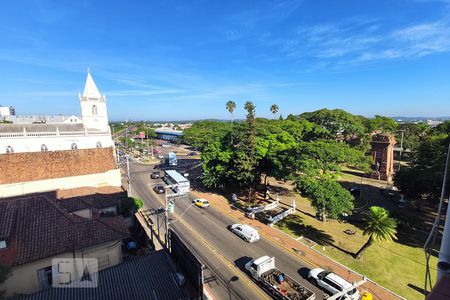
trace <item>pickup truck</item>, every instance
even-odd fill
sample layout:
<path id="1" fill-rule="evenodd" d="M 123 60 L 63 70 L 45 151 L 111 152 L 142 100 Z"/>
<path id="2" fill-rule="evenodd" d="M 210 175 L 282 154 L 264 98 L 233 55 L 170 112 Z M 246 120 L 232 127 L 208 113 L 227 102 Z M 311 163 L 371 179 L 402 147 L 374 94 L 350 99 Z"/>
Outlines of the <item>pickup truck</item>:
<path id="1" fill-rule="evenodd" d="M 275 257 L 264 256 L 245 264 L 245 268 L 260 286 L 275 299 L 290 300 L 315 300 L 315 293 L 310 290 L 305 286 L 299 283 L 275 267 Z"/>

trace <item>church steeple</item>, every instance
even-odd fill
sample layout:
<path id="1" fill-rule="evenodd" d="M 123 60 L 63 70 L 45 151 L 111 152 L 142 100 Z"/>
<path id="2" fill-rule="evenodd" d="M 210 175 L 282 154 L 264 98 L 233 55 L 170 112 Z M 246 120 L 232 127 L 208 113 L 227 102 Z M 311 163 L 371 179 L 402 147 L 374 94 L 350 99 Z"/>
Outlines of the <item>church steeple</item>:
<path id="1" fill-rule="evenodd" d="M 81 114 L 83 122 L 88 129 L 94 129 L 104 131 L 108 131 L 109 129 L 107 113 L 106 106 L 106 97 L 100 93 L 93 79 L 89 67 L 84 90 L 83 95 L 79 94 L 81 109 Z"/>
<path id="2" fill-rule="evenodd" d="M 90 98 L 96 98 L 98 99 L 102 97 L 92 77 L 90 72 L 90 68 L 88 68 L 88 73 L 87 77 L 83 94 L 83 97 Z"/>

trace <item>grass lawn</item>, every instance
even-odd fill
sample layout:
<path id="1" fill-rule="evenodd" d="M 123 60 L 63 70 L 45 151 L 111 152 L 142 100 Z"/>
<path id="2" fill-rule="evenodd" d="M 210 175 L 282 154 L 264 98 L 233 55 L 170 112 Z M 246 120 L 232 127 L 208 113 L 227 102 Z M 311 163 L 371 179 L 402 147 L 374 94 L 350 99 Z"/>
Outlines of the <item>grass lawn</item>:
<path id="1" fill-rule="evenodd" d="M 303 236 L 316 242 L 317 244 L 314 248 L 339 262 L 360 273 L 365 275 L 372 280 L 408 299 L 422 299 L 425 297 L 412 287 L 423 288 L 425 271 L 425 257 L 423 251 L 420 247 L 412 247 L 395 242 L 379 243 L 373 245 L 364 253 L 363 257 L 359 260 L 354 259 L 350 253 L 356 252 L 364 243 L 367 239 L 359 228 L 353 225 L 332 220 L 324 223 L 304 214 L 294 214 L 279 222 L 276 226 L 284 231 L 294 236 Z M 432 267 L 432 278 L 436 278 L 436 272 L 435 268 L 437 261 L 437 257 L 432 257 L 430 263 Z M 351 235 L 343 233 L 347 229 L 354 230 L 357 234 Z M 335 248 L 340 247 L 342 250 Z"/>

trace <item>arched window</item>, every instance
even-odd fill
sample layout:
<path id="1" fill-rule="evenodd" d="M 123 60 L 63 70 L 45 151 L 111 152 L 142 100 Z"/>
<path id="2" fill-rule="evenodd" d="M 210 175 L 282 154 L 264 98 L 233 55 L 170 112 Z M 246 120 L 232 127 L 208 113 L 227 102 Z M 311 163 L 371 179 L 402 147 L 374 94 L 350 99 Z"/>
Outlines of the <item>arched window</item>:
<path id="1" fill-rule="evenodd" d="M 48 147 L 44 144 L 42 144 L 41 147 L 41 151 L 44 152 L 48 151 Z"/>
<path id="2" fill-rule="evenodd" d="M 72 143 L 71 148 L 73 150 L 77 150 L 77 144 L 76 143 Z"/>
<path id="3" fill-rule="evenodd" d="M 101 148 L 102 146 L 101 142 L 99 140 L 96 145 L 97 148 Z"/>
<path id="4" fill-rule="evenodd" d="M 6 148 L 6 153 L 11 154 L 9 153 L 14 153 L 14 149 L 10 146 L 8 145 Z"/>
<path id="5" fill-rule="evenodd" d="M 96 105 L 93 105 L 92 108 L 92 115 L 97 115 L 98 114 L 98 110 Z"/>

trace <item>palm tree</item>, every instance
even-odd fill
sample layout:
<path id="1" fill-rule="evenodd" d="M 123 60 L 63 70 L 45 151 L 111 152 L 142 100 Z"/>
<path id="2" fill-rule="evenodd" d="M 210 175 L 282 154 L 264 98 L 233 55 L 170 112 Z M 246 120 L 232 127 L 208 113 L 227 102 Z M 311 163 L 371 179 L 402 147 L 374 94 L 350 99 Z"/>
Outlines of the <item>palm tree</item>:
<path id="1" fill-rule="evenodd" d="M 385 208 L 377 206 L 371 206 L 369 211 L 366 215 L 363 220 L 365 223 L 364 228 L 363 235 L 370 235 L 368 240 L 355 255 L 355 259 L 359 259 L 368 247 L 372 245 L 375 242 L 392 241 L 393 239 L 397 239 L 396 235 L 397 231 L 396 230 L 397 224 L 395 220 L 389 216 L 389 212 Z"/>
<path id="2" fill-rule="evenodd" d="M 271 104 L 270 111 L 274 114 L 274 118 L 276 117 L 276 113 L 280 110 L 279 109 L 278 105 L 274 104 L 272 106 Z"/>
<path id="3" fill-rule="evenodd" d="M 231 116 L 231 123 L 233 123 L 233 113 L 236 107 L 236 103 L 235 102 L 230 100 L 226 104 L 226 109 L 230 112 Z"/>
<path id="4" fill-rule="evenodd" d="M 244 108 L 247 112 L 247 122 L 250 127 L 253 127 L 254 122 L 255 118 L 255 105 L 250 101 L 246 101 L 244 105 Z"/>

